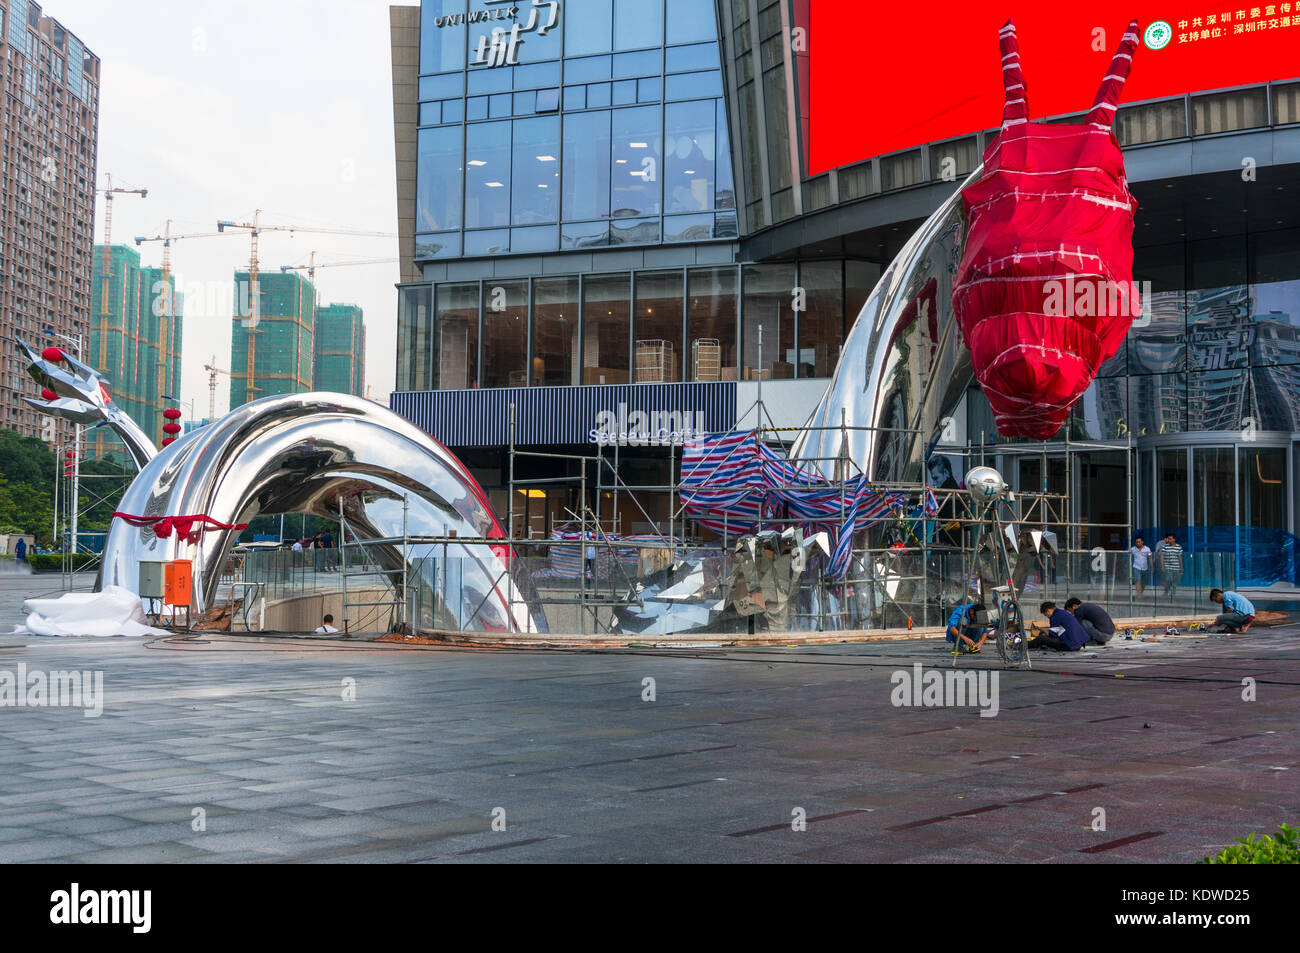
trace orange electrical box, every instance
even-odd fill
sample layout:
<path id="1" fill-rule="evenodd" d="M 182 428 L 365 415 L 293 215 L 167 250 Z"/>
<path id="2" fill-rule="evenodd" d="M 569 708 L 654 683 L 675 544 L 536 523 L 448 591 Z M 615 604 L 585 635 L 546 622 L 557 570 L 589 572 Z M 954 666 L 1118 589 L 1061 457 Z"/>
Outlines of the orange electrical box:
<path id="1" fill-rule="evenodd" d="M 172 606 L 189 607 L 191 603 L 192 577 L 192 560 L 174 560 L 166 564 L 164 575 L 164 604 Z"/>

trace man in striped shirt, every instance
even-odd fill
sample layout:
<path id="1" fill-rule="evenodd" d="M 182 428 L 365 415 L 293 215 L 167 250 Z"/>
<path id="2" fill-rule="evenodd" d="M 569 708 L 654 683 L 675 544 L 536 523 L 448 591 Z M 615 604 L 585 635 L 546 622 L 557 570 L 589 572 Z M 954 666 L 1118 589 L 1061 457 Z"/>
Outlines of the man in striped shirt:
<path id="1" fill-rule="evenodd" d="M 1184 550 L 1178 543 L 1174 534 L 1169 532 L 1157 548 L 1154 556 L 1161 573 L 1165 597 L 1172 599 L 1175 594 L 1183 573 L 1183 562 Z"/>

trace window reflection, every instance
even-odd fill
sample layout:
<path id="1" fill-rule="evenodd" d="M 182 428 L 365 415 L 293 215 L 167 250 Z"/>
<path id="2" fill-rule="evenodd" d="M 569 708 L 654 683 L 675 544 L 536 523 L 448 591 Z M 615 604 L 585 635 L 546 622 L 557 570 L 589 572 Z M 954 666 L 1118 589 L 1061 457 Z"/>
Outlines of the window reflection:
<path id="1" fill-rule="evenodd" d="M 564 117 L 563 192 L 562 210 L 565 221 L 603 218 L 609 215 L 610 177 L 610 165 L 606 157 L 610 154 L 610 114 L 606 112 L 569 114 Z"/>
<path id="2" fill-rule="evenodd" d="M 688 335 L 690 351 L 687 356 L 689 379 L 693 381 L 735 380 L 737 375 L 736 330 L 737 312 L 736 308 L 737 268 L 725 267 L 689 269 L 688 274 Z"/>
<path id="3" fill-rule="evenodd" d="M 465 222 L 467 227 L 500 226 L 510 225 L 510 158 L 511 122 L 488 122 L 465 126 L 466 144 Z"/>
<path id="4" fill-rule="evenodd" d="M 442 389 L 461 389 L 477 387 L 479 323 L 479 287 L 477 282 L 438 285 L 436 291 L 437 321 L 437 378 L 433 385 Z"/>
<path id="5" fill-rule="evenodd" d="M 714 173 L 716 146 L 714 131 L 715 115 L 715 102 L 710 100 L 671 104 L 665 107 L 665 203 L 667 212 L 703 211 L 711 209 L 714 197 Z"/>
<path id="6" fill-rule="evenodd" d="M 424 390 L 430 387 L 429 375 L 430 365 L 429 357 L 430 327 L 431 317 L 429 311 L 430 287 L 424 286 L 402 288 L 398 320 L 397 366 L 396 390 Z"/>
<path id="7" fill-rule="evenodd" d="M 793 351 L 786 359 L 797 366 L 797 376 L 823 378 L 831 376 L 838 361 L 839 351 L 843 338 L 843 296 L 842 261 L 838 260 L 802 262 L 799 269 L 799 287 L 803 288 L 804 309 L 799 315 L 797 360 Z"/>
<path id="8" fill-rule="evenodd" d="M 513 224 L 522 225 L 557 221 L 558 216 L 560 183 L 559 160 L 559 125 L 557 117 L 542 117 L 515 121 L 514 128 L 512 177 L 513 196 L 511 212 Z"/>
<path id="9" fill-rule="evenodd" d="M 606 52 L 612 49 L 613 0 L 564 0 L 564 49 L 566 57 Z"/>
<path id="10" fill-rule="evenodd" d="M 518 280 L 485 282 L 483 286 L 483 306 L 484 324 L 482 387 L 524 386 L 527 382 L 526 362 L 528 325 L 527 318 L 528 296 L 528 280 Z"/>
<path id="11" fill-rule="evenodd" d="M 460 187 L 462 179 L 461 144 L 461 128 L 451 127 L 421 129 L 418 134 L 417 145 L 418 153 L 416 231 L 423 232 L 459 228 L 461 224 L 460 205 Z"/>
<path id="12" fill-rule="evenodd" d="M 788 359 L 794 346 L 793 291 L 795 284 L 795 267 L 793 263 L 746 265 L 743 270 L 743 323 L 744 379 L 758 379 L 761 373 L 763 379 L 794 377 L 794 365 Z M 760 354 L 759 330 L 761 325 L 762 339 Z"/>
<path id="13" fill-rule="evenodd" d="M 662 46 L 664 32 L 662 3 L 657 0 L 620 0 L 614 4 L 614 50 L 625 50 Z"/>
<path id="14" fill-rule="evenodd" d="M 624 274 L 587 276 L 583 283 L 583 366 L 582 383 L 591 385 L 628 383 L 630 331 L 630 275 Z"/>
<path id="15" fill-rule="evenodd" d="M 660 135 L 661 108 L 656 106 L 612 110 L 611 210 L 614 218 L 656 214 L 660 212 L 660 169 L 662 157 L 662 141 Z"/>
<path id="16" fill-rule="evenodd" d="M 1188 429 L 1186 416 L 1187 400 L 1187 378 L 1183 373 L 1167 374 L 1135 375 L 1127 378 L 1129 411 L 1128 426 L 1136 438 L 1184 432 Z"/>
<path id="17" fill-rule="evenodd" d="M 420 16 L 421 23 L 426 25 L 421 31 L 420 74 L 435 73 L 462 68 L 465 64 L 465 53 L 467 42 L 467 30 L 464 25 L 456 26 L 432 27 L 435 18 L 465 13 L 467 6 L 465 0 L 422 0 Z"/>
<path id="18" fill-rule="evenodd" d="M 679 270 L 660 272 L 638 272 L 635 278 L 634 358 L 635 362 L 635 383 L 673 382 L 681 379 L 683 304 L 683 273 Z"/>
<path id="19" fill-rule="evenodd" d="M 569 385 L 578 384 L 578 363 L 580 350 L 578 336 L 579 320 L 578 281 L 577 276 L 535 279 L 533 287 L 533 354 L 531 383 L 535 386 Z"/>
<path id="20" fill-rule="evenodd" d="M 666 0 L 666 40 L 667 44 L 689 43 L 716 40 L 717 34 L 713 4 L 696 0 Z"/>

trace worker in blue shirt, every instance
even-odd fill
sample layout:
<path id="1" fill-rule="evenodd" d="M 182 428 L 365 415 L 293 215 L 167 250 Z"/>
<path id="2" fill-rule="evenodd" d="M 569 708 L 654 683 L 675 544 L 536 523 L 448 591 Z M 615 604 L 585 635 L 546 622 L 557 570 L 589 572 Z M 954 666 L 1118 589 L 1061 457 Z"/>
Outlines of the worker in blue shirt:
<path id="1" fill-rule="evenodd" d="M 1235 591 L 1225 591 L 1218 588 L 1212 588 L 1209 595 L 1211 601 L 1222 605 L 1226 611 L 1216 617 L 1216 623 L 1224 632 L 1246 632 L 1255 619 L 1256 609 L 1249 600 Z"/>
<path id="2" fill-rule="evenodd" d="M 1048 648 L 1058 651 L 1075 651 L 1089 642 L 1089 636 L 1073 613 L 1057 607 L 1054 602 L 1048 601 L 1041 604 L 1040 612 L 1048 618 L 1049 631 L 1030 640 L 1028 644 L 1029 648 Z"/>
<path id="3" fill-rule="evenodd" d="M 955 651 L 964 650 L 972 654 L 978 653 L 992 630 L 985 624 L 974 621 L 978 615 L 987 610 L 982 601 L 958 606 L 951 614 L 945 636 L 947 641 L 956 643 Z"/>

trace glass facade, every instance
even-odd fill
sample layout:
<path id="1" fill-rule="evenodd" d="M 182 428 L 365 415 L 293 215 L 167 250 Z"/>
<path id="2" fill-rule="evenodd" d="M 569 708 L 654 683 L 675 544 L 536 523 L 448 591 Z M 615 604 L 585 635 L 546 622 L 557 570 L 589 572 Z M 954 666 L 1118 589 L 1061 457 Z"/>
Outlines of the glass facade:
<path id="1" fill-rule="evenodd" d="M 724 265 L 404 286 L 398 303 L 398 390 L 452 389 L 517 386 L 556 386 L 758 379 L 761 366 L 765 379 L 826 378 L 834 371 L 843 338 L 869 290 L 869 277 L 879 273 L 879 265 L 852 260 L 827 259 L 757 265 Z M 760 361 L 758 327 L 764 327 Z"/>
<path id="2" fill-rule="evenodd" d="M 430 261 L 595 247 L 735 238 L 735 201 L 713 4 L 682 0 L 572 0 L 515 7 L 476 0 L 426 0 L 422 3 L 416 186 L 416 261 Z M 516 24 L 521 28 L 513 46 L 506 42 Z M 504 28 L 507 37 L 493 41 L 492 29 Z"/>

